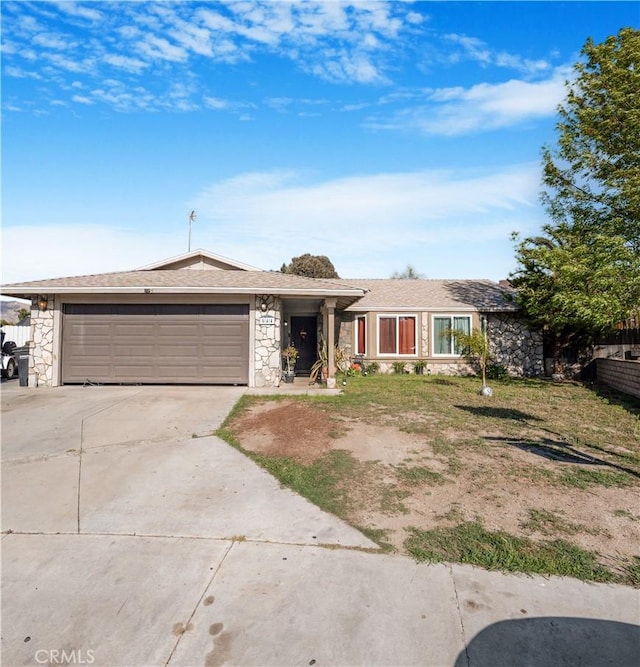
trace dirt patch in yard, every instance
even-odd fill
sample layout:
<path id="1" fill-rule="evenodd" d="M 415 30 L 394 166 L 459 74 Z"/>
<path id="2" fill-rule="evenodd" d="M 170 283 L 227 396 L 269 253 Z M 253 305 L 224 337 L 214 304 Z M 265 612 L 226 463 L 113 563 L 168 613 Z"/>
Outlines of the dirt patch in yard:
<path id="1" fill-rule="evenodd" d="M 332 414 L 327 407 L 292 400 L 254 402 L 231 426 L 242 448 L 273 457 L 289 457 L 306 465 L 334 450 L 346 450 L 358 462 L 357 473 L 344 484 L 349 501 L 345 517 L 356 525 L 388 531 L 386 539 L 402 553 L 408 527 L 427 529 L 478 520 L 489 530 L 500 530 L 538 540 L 560 538 L 600 554 L 602 562 L 614 570 L 618 561 L 637 554 L 640 541 L 640 485 L 637 478 L 611 466 L 597 465 L 576 456 L 574 450 L 549 439 L 549 432 L 525 427 L 517 440 L 499 431 L 470 432 L 448 428 L 440 431 L 423 418 L 417 432 L 407 432 L 394 425 L 370 423 Z M 548 453 L 566 451 L 568 456 L 555 458 Z"/>

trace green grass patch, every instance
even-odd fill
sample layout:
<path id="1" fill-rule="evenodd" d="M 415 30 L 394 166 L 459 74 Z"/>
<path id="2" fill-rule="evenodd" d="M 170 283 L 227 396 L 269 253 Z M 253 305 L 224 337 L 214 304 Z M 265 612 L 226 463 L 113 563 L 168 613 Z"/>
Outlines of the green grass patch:
<path id="1" fill-rule="evenodd" d="M 447 481 L 445 476 L 438 472 L 433 471 L 426 467 L 420 466 L 414 466 L 410 467 L 404 466 L 397 466 L 396 471 L 398 479 L 403 482 L 410 485 L 415 486 L 427 484 L 430 485 L 439 485 L 443 484 Z"/>
<path id="2" fill-rule="evenodd" d="M 570 468 L 563 471 L 558 475 L 557 480 L 561 485 L 583 489 L 593 486 L 601 486 L 609 488 L 613 487 L 622 488 L 629 487 L 634 485 L 634 479 L 629 475 L 623 472 L 604 470 L 599 470 L 588 468 Z"/>
<path id="3" fill-rule="evenodd" d="M 380 499 L 379 506 L 381 512 L 388 515 L 407 514 L 410 512 L 402 500 L 410 495 L 410 492 L 401 490 L 393 486 L 388 486 L 386 485 L 381 488 L 379 497 Z"/>
<path id="4" fill-rule="evenodd" d="M 636 587 L 640 587 L 640 556 L 634 556 L 629 564 L 624 567 L 626 583 Z"/>
<path id="5" fill-rule="evenodd" d="M 248 454 L 262 467 L 273 475 L 284 485 L 302 495 L 323 509 L 344 518 L 348 514 L 349 504 L 348 494 L 342 483 L 346 480 L 351 479 L 358 462 L 352 457 L 350 453 L 343 450 L 335 450 L 326 453 L 307 466 L 290 458 L 278 458 L 252 453 Z"/>
<path id="6" fill-rule="evenodd" d="M 387 536 L 389 531 L 387 530 L 368 527 L 354 526 L 368 538 L 380 546 L 381 550 L 386 553 L 388 553 L 394 550 L 393 545 L 388 541 Z"/>
<path id="7" fill-rule="evenodd" d="M 600 530 L 594 529 L 584 524 L 576 523 L 569 521 L 560 512 L 554 512 L 542 509 L 528 509 L 528 519 L 520 524 L 522 528 L 529 531 L 534 531 L 547 536 L 559 534 L 574 535 L 584 533 L 595 535 L 600 534 Z"/>
<path id="8" fill-rule="evenodd" d="M 616 580 L 616 575 L 598 563 L 596 554 L 582 549 L 564 540 L 556 540 L 537 543 L 527 538 L 514 536 L 502 531 L 488 531 L 478 522 L 465 522 L 451 528 L 441 527 L 426 531 L 413 528 L 408 529 L 410 535 L 405 541 L 405 548 L 419 562 L 455 562 L 475 565 L 490 570 L 576 577 L 586 581 L 609 582 Z"/>

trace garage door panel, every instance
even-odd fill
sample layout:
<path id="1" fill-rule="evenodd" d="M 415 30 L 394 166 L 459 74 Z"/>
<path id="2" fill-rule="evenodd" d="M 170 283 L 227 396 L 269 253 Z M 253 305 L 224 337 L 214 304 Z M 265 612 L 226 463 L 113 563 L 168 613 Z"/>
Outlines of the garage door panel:
<path id="1" fill-rule="evenodd" d="M 164 336 L 172 338 L 178 338 L 183 337 L 188 338 L 199 335 L 201 332 L 201 327 L 196 323 L 191 324 L 183 323 L 174 323 L 168 322 L 166 323 L 159 323 L 155 331 L 155 335 L 160 336 Z"/>
<path id="2" fill-rule="evenodd" d="M 246 384 L 248 380 L 249 310 L 247 305 L 149 305 L 69 304 L 64 308 L 63 329 L 62 383 L 78 383 L 87 380 L 109 383 L 130 382 L 167 383 L 223 383 Z"/>
<path id="3" fill-rule="evenodd" d="M 114 334 L 120 336 L 143 337 L 153 337 L 156 333 L 156 328 L 153 323 L 131 323 L 127 324 L 118 322 L 112 325 L 112 330 Z"/>

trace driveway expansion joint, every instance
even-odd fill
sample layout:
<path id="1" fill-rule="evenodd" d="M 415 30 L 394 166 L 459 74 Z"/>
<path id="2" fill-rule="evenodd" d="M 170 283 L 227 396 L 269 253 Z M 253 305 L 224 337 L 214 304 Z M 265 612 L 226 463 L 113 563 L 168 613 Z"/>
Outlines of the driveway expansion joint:
<path id="1" fill-rule="evenodd" d="M 191 622 L 206 594 L 227 557 L 234 545 L 233 540 L 220 560 L 220 561 L 212 574 L 195 604 L 191 613 L 184 626 L 184 628 L 188 628 Z M 174 655 L 184 634 L 180 634 L 177 639 L 165 663 L 165 667 L 169 664 Z"/>
<path id="2" fill-rule="evenodd" d="M 459 620 L 461 640 L 464 647 L 464 649 L 467 667 L 470 667 L 470 659 L 467 646 L 467 642 L 462 613 L 455 576 L 453 570 L 453 566 L 449 563 L 447 569 L 448 568 L 454 591 L 456 606 L 456 612 Z"/>

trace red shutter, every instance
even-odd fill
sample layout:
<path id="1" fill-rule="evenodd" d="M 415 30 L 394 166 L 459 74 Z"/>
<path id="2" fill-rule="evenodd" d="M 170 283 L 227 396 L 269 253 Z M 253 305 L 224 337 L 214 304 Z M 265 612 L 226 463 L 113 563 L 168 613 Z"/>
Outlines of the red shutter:
<path id="1" fill-rule="evenodd" d="M 366 330 L 365 317 L 359 317 L 357 320 L 357 354 L 366 354 Z"/>

